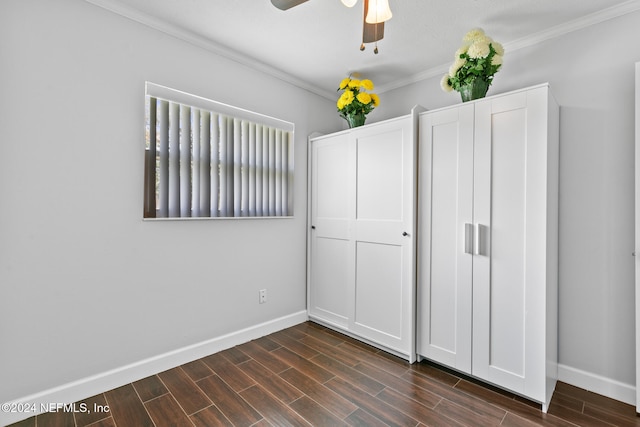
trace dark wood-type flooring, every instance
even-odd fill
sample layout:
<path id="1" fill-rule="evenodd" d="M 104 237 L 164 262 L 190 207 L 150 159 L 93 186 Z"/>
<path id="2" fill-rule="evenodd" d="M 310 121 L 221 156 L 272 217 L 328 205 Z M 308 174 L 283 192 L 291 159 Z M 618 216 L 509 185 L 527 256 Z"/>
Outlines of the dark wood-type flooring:
<path id="1" fill-rule="evenodd" d="M 82 401 L 89 408 L 109 406 L 109 412 L 75 413 L 61 411 L 42 414 L 13 425 L 45 427 L 66 426 L 119 427 L 172 426 L 399 426 L 596 426 L 640 426 L 634 407 L 560 382 L 547 414 L 541 412 L 539 406 L 513 395 L 475 382 L 424 362 L 411 365 L 407 362 L 311 322 L 307 322 L 98 395 Z"/>

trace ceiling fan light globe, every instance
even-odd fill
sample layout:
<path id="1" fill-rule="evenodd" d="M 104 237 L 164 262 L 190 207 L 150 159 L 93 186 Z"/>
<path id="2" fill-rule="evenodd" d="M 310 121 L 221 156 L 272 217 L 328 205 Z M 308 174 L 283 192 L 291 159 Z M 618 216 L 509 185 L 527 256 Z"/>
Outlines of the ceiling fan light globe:
<path id="1" fill-rule="evenodd" d="M 357 2 L 357 0 L 341 0 L 341 1 L 345 6 L 350 8 L 354 6 Z"/>
<path id="2" fill-rule="evenodd" d="M 368 12 L 364 22 L 371 24 L 376 24 L 384 22 L 392 18 L 392 13 L 389 6 L 388 0 L 369 0 Z"/>

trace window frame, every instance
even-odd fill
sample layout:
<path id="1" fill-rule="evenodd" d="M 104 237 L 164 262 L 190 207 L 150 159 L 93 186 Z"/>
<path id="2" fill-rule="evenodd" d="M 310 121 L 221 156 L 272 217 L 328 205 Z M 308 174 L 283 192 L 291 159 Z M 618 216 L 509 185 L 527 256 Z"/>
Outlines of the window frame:
<path id="1" fill-rule="evenodd" d="M 145 154 L 144 177 L 144 199 L 143 220 L 177 220 L 293 218 L 294 165 L 295 127 L 293 123 L 219 102 L 150 82 L 145 82 Z M 158 200 L 158 168 L 148 169 L 157 163 L 160 155 L 158 151 L 160 138 L 156 131 L 157 123 L 152 132 L 150 121 L 152 99 L 181 106 L 198 109 L 198 115 L 204 112 L 227 123 L 237 131 L 247 132 L 247 126 L 266 131 L 269 138 L 275 138 L 270 132 L 275 132 L 278 136 L 277 147 L 282 151 L 277 153 L 280 159 L 287 159 L 278 166 L 270 156 L 268 173 L 278 176 L 277 182 L 283 186 L 277 190 L 279 201 L 277 211 L 257 209 L 251 214 L 244 195 L 240 189 L 247 187 L 245 181 L 233 188 L 230 199 L 219 203 L 225 207 L 217 207 L 218 211 L 227 215 L 203 215 L 207 211 L 200 206 L 195 212 L 193 206 L 193 198 L 199 196 L 193 192 L 194 131 L 189 129 L 189 147 L 188 152 L 190 156 L 188 197 L 192 202 L 187 216 L 171 214 L 159 217 L 160 207 Z M 227 172 L 227 179 L 234 173 L 246 181 L 246 176 L 242 170 L 258 169 L 267 165 L 258 159 L 251 160 L 245 156 L 245 136 L 238 136 L 242 141 L 242 154 L 235 158 L 233 165 L 235 172 Z M 272 206 L 276 198 L 275 194 L 262 192 L 259 203 L 267 203 Z M 211 149 L 216 143 L 219 151 L 224 144 L 233 143 L 229 140 L 223 141 L 221 133 L 218 140 L 213 141 L 213 135 L 209 141 Z M 223 169 L 230 164 L 220 158 L 216 164 L 210 163 L 207 166 Z M 238 204 L 237 198 L 242 198 L 240 211 L 228 203 L 232 199 Z M 217 198 L 222 198 L 219 184 L 215 193 Z M 157 102 L 153 101 L 153 116 L 158 118 L 155 108 Z M 155 148 L 151 151 L 151 140 L 155 137 Z M 271 148 L 272 139 L 262 142 Z M 157 153 L 155 159 L 150 159 L 153 152 Z M 183 127 L 181 118 L 179 134 Z M 211 198 L 214 191 L 211 187 Z M 241 156 L 240 165 L 237 161 Z"/>

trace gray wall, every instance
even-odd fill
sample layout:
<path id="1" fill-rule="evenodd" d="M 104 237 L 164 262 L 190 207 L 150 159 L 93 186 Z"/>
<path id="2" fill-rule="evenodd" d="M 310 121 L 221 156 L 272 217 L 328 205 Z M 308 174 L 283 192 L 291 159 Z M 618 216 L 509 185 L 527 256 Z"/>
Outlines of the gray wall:
<path id="1" fill-rule="evenodd" d="M 497 74 L 488 95 L 500 93 L 548 81 L 561 109 L 560 209 L 559 356 L 563 377 L 574 382 L 583 380 L 591 384 L 604 383 L 613 388 L 621 388 L 632 398 L 635 385 L 634 259 L 631 255 L 634 249 L 634 63 L 640 59 L 640 46 L 637 42 L 640 13 L 634 13 L 594 25 L 532 46 L 505 53 L 503 70 Z M 445 93 L 440 88 L 440 75 L 420 82 L 382 94 L 380 112 L 384 111 L 382 118 L 405 114 L 415 103 L 433 109 L 461 102 L 457 92 Z M 487 25 L 484 29 L 491 35 L 491 28 Z"/>
<path id="2" fill-rule="evenodd" d="M 0 285 L 0 403 L 36 393 L 306 309 L 306 136 L 312 131 L 341 126 L 333 102 L 79 0 L 5 0 L 0 3 Z M 174 221 L 142 221 L 144 130 L 144 84 L 146 80 L 296 123 L 294 219 Z M 269 303 L 258 305 L 258 289 L 268 288 Z"/>

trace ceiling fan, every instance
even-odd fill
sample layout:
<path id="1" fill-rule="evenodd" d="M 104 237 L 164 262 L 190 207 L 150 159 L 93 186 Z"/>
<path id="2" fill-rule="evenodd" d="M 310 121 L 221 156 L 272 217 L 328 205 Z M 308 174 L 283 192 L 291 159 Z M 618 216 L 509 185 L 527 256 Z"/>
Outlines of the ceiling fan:
<path id="1" fill-rule="evenodd" d="M 360 48 L 361 52 L 365 50 L 365 43 L 376 43 L 373 53 L 378 54 L 377 41 L 381 40 L 384 36 L 384 22 L 390 19 L 392 15 L 389 7 L 388 0 L 363 0 L 363 39 Z M 309 0 L 271 0 L 272 4 L 277 8 L 281 10 L 286 10 L 299 5 Z M 357 0 L 340 0 L 346 7 L 353 7 L 357 2 Z"/>

